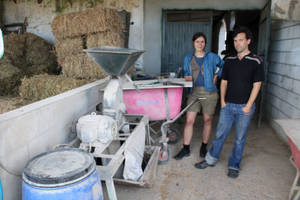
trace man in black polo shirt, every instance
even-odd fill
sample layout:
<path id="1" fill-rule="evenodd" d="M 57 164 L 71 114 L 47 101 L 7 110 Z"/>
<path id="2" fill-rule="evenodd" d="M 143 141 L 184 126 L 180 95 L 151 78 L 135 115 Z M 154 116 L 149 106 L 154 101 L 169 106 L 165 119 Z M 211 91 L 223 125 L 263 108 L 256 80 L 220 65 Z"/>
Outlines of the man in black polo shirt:
<path id="1" fill-rule="evenodd" d="M 206 155 L 205 160 L 195 164 L 195 168 L 203 169 L 209 166 L 214 166 L 217 161 L 222 150 L 223 145 L 228 134 L 234 122 L 235 123 L 236 129 L 236 134 L 234 146 L 228 160 L 228 176 L 235 179 L 239 174 L 240 164 L 250 122 L 255 110 L 255 100 L 261 87 L 262 82 L 264 79 L 264 71 L 262 61 L 260 58 L 251 53 L 248 47 L 251 41 L 252 35 L 248 29 L 244 27 L 240 27 L 234 31 L 233 37 L 234 39 L 234 45 L 237 52 L 237 56 L 227 58 L 223 68 L 221 84 L 221 109 L 220 116 L 216 132 L 216 135 L 212 143 L 212 146 Z"/>

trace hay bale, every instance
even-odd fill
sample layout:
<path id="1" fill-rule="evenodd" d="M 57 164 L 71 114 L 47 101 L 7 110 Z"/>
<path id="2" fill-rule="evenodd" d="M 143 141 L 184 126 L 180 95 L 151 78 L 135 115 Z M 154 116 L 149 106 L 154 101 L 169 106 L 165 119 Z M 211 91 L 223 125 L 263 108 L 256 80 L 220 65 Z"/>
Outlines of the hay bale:
<path id="1" fill-rule="evenodd" d="M 44 72 L 49 73 L 53 73 L 55 74 L 57 70 L 57 63 L 55 54 L 54 49 L 54 47 L 43 39 L 31 33 L 24 33 L 25 38 L 25 49 L 26 67 L 22 69 L 26 70 L 26 74 L 32 75 L 39 74 Z"/>
<path id="2" fill-rule="evenodd" d="M 26 38 L 25 43 L 26 41 L 25 47 L 26 57 L 26 61 L 28 65 L 50 64 L 49 65 L 49 67 L 53 67 L 56 63 L 56 58 L 54 50 L 54 47 L 43 39 L 31 33 L 26 32 L 28 33 L 23 33 Z M 51 68 L 49 69 L 51 72 Z"/>
<path id="3" fill-rule="evenodd" d="M 37 75 L 30 78 L 26 77 L 22 79 L 22 81 L 21 85 L 19 89 L 19 96 L 25 99 L 35 100 L 39 100 L 53 96 L 64 92 L 78 87 L 89 82 L 86 80 L 80 80 L 72 78 L 65 77 L 61 75 L 59 76 L 43 74 L 41 75 Z"/>
<path id="4" fill-rule="evenodd" d="M 0 95 L 0 114 L 2 114 L 9 111 L 16 109 L 18 107 L 15 105 L 15 101 L 9 99 L 5 97 L 1 97 Z"/>
<path id="5" fill-rule="evenodd" d="M 44 74 L 45 72 L 49 72 L 50 74 L 54 74 L 52 73 L 51 73 L 47 70 L 49 70 L 49 65 L 47 64 L 37 64 L 35 65 L 29 65 L 27 66 L 25 71 L 24 72 L 25 75 L 30 76 L 41 74 Z"/>
<path id="6" fill-rule="evenodd" d="M 23 75 L 23 74 L 20 69 L 19 69 L 13 65 L 13 64 L 8 61 L 9 62 L 4 63 L 4 61 L 1 61 L 0 66 L 0 95 L 16 94 L 17 92 L 18 85 L 20 84 L 20 80 Z"/>
<path id="7" fill-rule="evenodd" d="M 34 101 L 26 100 L 25 100 L 18 96 L 0 96 L 0 114 L 2 114 L 9 111 L 13 110 L 28 104 L 32 103 Z"/>
<path id="8" fill-rule="evenodd" d="M 25 33 L 20 35 L 12 33 L 4 36 L 5 52 L 4 57 L 9 60 L 16 67 L 22 70 L 25 74 L 32 75 L 41 72 L 53 73 L 57 73 L 57 66 L 56 56 L 52 45 L 48 43 L 43 39 L 31 33 Z M 33 69 L 32 66 L 36 66 L 36 73 Z M 29 74 L 32 70 L 33 74 Z"/>
<path id="9" fill-rule="evenodd" d="M 83 42 L 81 37 L 72 37 L 74 38 L 56 39 L 56 46 L 55 44 L 56 53 L 58 61 L 62 61 L 63 60 L 68 56 L 76 55 L 83 52 Z"/>
<path id="10" fill-rule="evenodd" d="M 89 58 L 87 54 L 81 53 L 81 54 L 69 56 L 64 59 L 61 64 L 62 64 L 62 74 L 67 77 L 79 78 L 90 79 L 101 79 L 107 76 L 105 72 L 101 70 L 97 64 L 90 58 Z"/>
<path id="11" fill-rule="evenodd" d="M 71 37 L 74 37 L 91 34 L 99 32 L 104 32 L 109 30 L 118 32 L 122 32 L 123 26 L 122 19 L 115 10 L 99 7 L 93 8 L 80 12 L 65 14 L 56 16 L 53 20 L 51 24 L 52 31 L 56 39 Z"/>
<path id="12" fill-rule="evenodd" d="M 123 37 L 123 33 L 122 32 L 116 33 L 118 32 L 100 32 L 102 33 L 91 34 L 87 36 L 87 43 L 86 41 L 87 48 L 90 48 L 102 46 L 109 46 L 124 47 L 125 45 L 125 41 Z"/>
<path id="13" fill-rule="evenodd" d="M 25 59 L 25 36 L 23 35 L 19 35 L 14 33 L 10 33 L 12 34 L 4 35 L 4 42 L 5 52 L 4 56 L 9 58 L 13 65 L 20 67 L 24 65 L 25 65 L 26 60 Z"/>

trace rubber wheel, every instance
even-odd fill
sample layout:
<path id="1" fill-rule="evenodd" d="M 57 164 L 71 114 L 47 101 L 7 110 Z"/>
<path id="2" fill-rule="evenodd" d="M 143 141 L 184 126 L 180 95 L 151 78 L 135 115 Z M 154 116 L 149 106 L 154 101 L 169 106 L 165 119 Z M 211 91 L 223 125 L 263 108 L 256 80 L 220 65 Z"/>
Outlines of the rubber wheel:
<path id="1" fill-rule="evenodd" d="M 177 130 L 173 128 L 169 128 L 167 131 L 167 136 L 169 140 L 168 141 L 169 144 L 176 144 L 178 142 L 179 134 Z"/>
<path id="2" fill-rule="evenodd" d="M 159 153 L 158 164 L 162 165 L 160 164 L 165 164 L 169 161 L 170 155 L 170 151 L 168 147 L 167 151 L 160 151 Z"/>

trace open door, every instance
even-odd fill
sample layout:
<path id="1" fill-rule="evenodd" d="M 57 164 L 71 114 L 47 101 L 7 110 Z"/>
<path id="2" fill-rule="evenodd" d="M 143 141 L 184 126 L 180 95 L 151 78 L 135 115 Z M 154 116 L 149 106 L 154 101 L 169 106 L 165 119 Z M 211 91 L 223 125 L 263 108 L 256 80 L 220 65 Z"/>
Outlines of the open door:
<path id="1" fill-rule="evenodd" d="M 264 107 L 263 106 L 267 83 L 268 65 L 268 55 L 270 40 L 271 17 L 271 1 L 269 0 L 261 12 L 259 24 L 259 32 L 258 43 L 257 54 L 263 59 L 265 74 L 265 80 L 262 85 L 260 96 L 258 99 L 257 103 L 258 117 L 258 127 L 262 126 L 261 125 L 262 118 L 263 112 Z"/>
<path id="2" fill-rule="evenodd" d="M 162 58 L 161 73 L 163 74 L 171 72 L 176 72 L 180 66 L 183 70 L 184 57 L 189 53 L 193 53 L 194 50 L 192 42 L 192 36 L 197 32 L 203 32 L 207 38 L 207 42 L 205 50 L 210 52 L 211 48 L 212 26 L 212 11 L 196 11 L 184 10 L 180 11 L 168 10 L 163 10 L 163 14 L 162 43 Z"/>

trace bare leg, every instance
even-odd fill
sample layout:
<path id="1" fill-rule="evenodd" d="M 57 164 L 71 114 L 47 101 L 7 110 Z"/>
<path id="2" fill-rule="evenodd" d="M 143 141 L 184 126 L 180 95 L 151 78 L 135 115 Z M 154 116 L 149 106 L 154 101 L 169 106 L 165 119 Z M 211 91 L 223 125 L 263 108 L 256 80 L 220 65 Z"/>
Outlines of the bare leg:
<path id="1" fill-rule="evenodd" d="M 193 134 L 193 127 L 194 123 L 197 113 L 198 112 L 187 112 L 186 119 L 186 123 L 184 129 L 184 145 L 183 147 L 178 154 L 174 157 L 176 160 L 180 160 L 184 157 L 190 156 L 190 145 L 189 147 Z"/>
<path id="2" fill-rule="evenodd" d="M 213 115 L 203 114 L 204 123 L 203 132 L 203 143 L 207 144 L 211 133 L 212 125 Z"/>
<path id="3" fill-rule="evenodd" d="M 197 113 L 198 112 L 187 112 L 186 119 L 186 123 L 184 129 L 184 145 L 190 145 L 191 140 L 193 135 L 193 127 L 194 123 Z"/>

